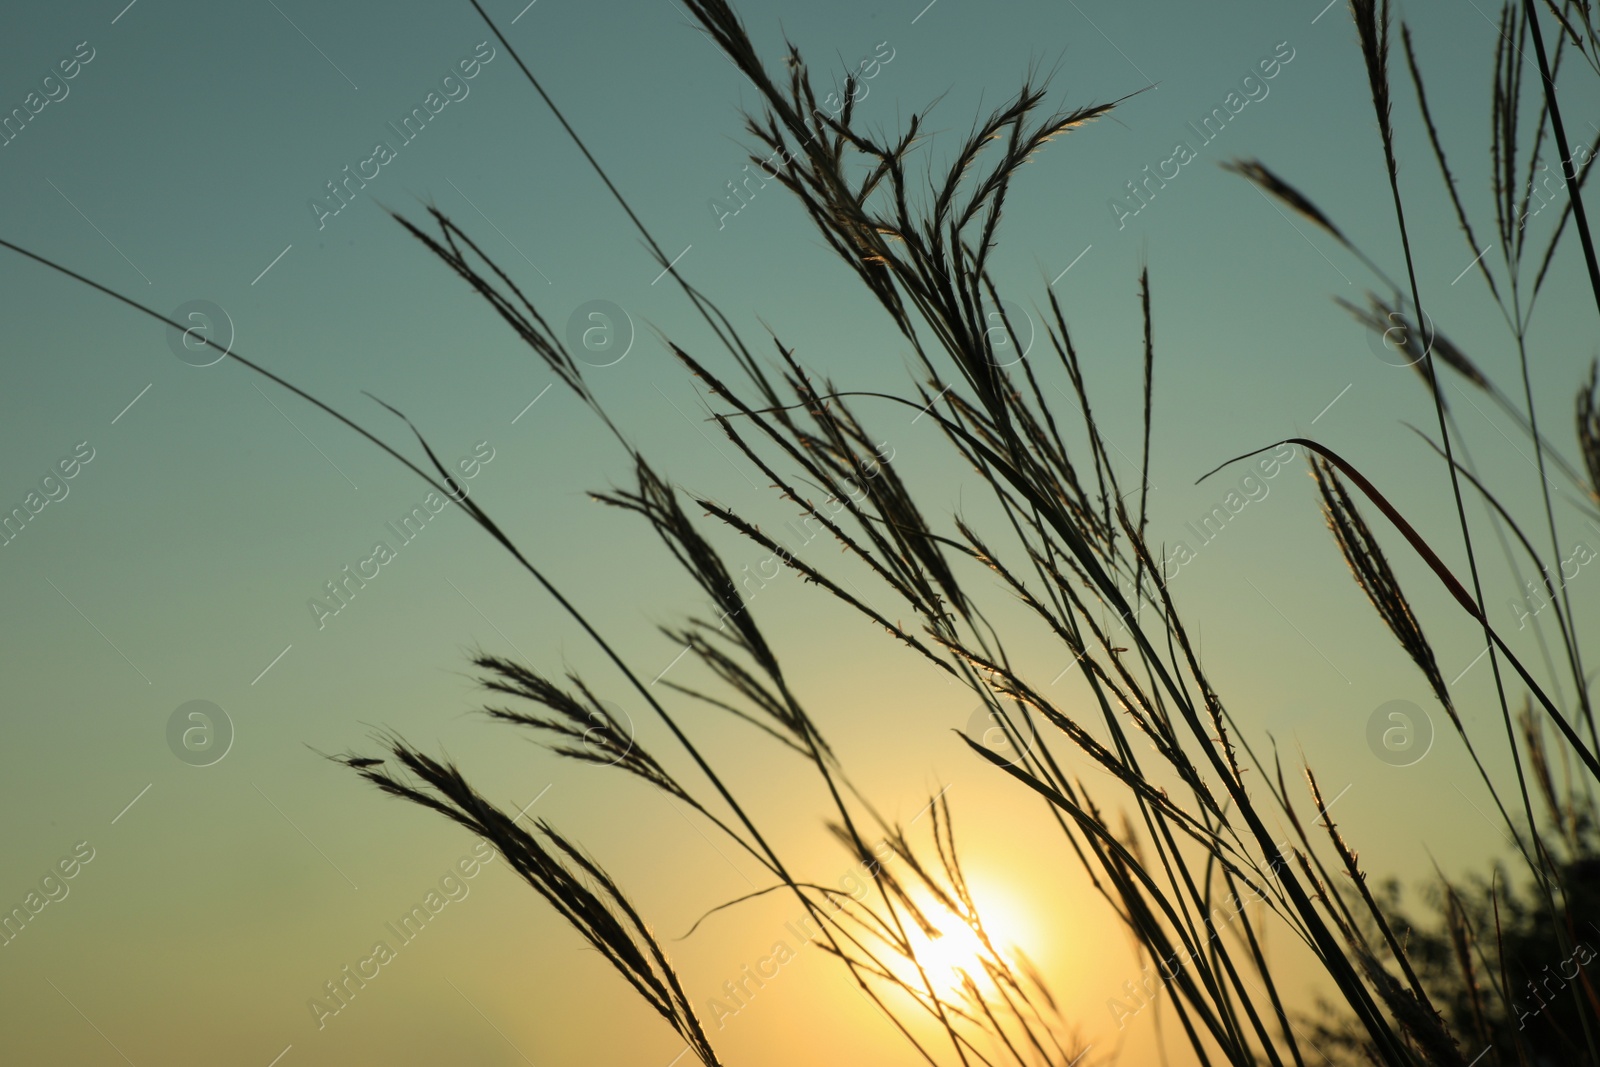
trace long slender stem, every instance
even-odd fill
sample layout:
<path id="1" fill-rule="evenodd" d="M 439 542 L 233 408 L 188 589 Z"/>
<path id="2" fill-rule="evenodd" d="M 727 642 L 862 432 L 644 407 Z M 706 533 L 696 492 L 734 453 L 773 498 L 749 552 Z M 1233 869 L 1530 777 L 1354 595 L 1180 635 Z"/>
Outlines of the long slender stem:
<path id="1" fill-rule="evenodd" d="M 1581 190 L 1564 126 L 1556 86 L 1551 73 L 1534 0 L 1524 0 L 1523 4 L 1526 23 L 1530 30 L 1540 71 L 1543 90 L 1549 109 L 1552 129 L 1556 142 L 1574 219 L 1582 247 L 1597 311 L 1600 311 L 1600 267 L 1588 223 Z"/>

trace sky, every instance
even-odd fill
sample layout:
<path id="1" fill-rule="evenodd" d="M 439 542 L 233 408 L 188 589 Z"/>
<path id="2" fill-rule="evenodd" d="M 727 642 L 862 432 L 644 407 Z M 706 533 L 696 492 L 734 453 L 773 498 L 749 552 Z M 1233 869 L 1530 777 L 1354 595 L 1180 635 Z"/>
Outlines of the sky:
<path id="1" fill-rule="evenodd" d="M 490 796 L 548 819 L 594 852 L 671 938 L 760 880 L 658 795 L 594 768 L 565 764 L 481 717 L 467 657 L 475 647 L 603 677 L 600 654 L 533 582 L 452 507 L 432 517 L 337 614 L 313 605 L 426 497 L 426 486 L 343 425 L 229 360 L 210 365 L 168 327 L 10 251 L 0 255 L 6 357 L 0 361 L 0 506 L 51 498 L 0 551 L 0 659 L 7 689 L 0 733 L 0 905 L 9 910 L 74 855 L 68 889 L 0 950 L 0 1009 L 17 1062 L 212 1064 L 668 1064 L 681 1044 L 498 860 L 458 878 L 476 843 L 441 820 L 387 799 L 317 754 L 364 747 L 381 727 L 459 761 Z M 549 320 L 581 333 L 596 309 L 619 336 L 588 376 L 616 420 L 679 483 L 780 522 L 784 512 L 704 422 L 708 402 L 663 342 L 719 359 L 703 326 L 470 3 L 101 1 L 11 7 L 0 19 L 0 111 L 29 114 L 0 150 L 0 236 L 217 337 L 416 455 L 404 426 L 363 392 L 407 413 L 448 462 L 470 463 L 472 492 L 647 675 L 668 667 L 675 649 L 655 628 L 702 606 L 646 529 L 584 495 L 627 482 L 626 456 L 535 356 L 386 214 L 444 210 L 507 269 Z M 1360 261 L 1217 164 L 1257 156 L 1307 194 L 1392 275 L 1404 270 L 1373 113 L 1348 11 L 1313 0 L 1210 5 L 1092 0 L 827 0 L 803 5 L 750 0 L 737 7 L 768 59 L 792 40 L 822 78 L 885 55 L 857 112 L 865 125 L 891 131 L 934 101 L 926 160 L 941 165 L 974 119 L 1040 72 L 1064 107 L 1132 97 L 1045 149 L 1017 178 L 1002 227 L 996 277 L 1035 322 L 1051 291 L 1064 303 L 1109 437 L 1132 456 L 1140 434 L 1138 270 L 1150 268 L 1157 359 L 1151 532 L 1199 549 L 1173 584 L 1234 713 L 1309 753 L 1370 868 L 1412 877 L 1479 864 L 1501 845 L 1443 716 L 1427 759 L 1395 767 L 1368 748 L 1368 719 L 1392 699 L 1431 707 L 1427 689 L 1351 582 L 1293 465 L 1203 548 L 1186 532 L 1241 476 L 1193 482 L 1221 460 L 1291 435 L 1314 435 L 1368 471 L 1459 567 L 1454 510 L 1437 462 L 1403 423 L 1432 426 L 1432 407 L 1414 371 L 1393 366 L 1331 297 L 1360 301 L 1373 280 Z M 910 354 L 775 182 L 728 210 L 748 154 L 739 114 L 755 93 L 671 0 L 485 0 L 485 7 L 687 277 L 756 338 L 770 328 L 809 365 L 862 389 L 909 390 Z M 1155 1039 L 1147 1019 L 1118 1031 L 1104 1006 L 1139 963 L 1065 852 L 1029 864 L 1044 817 L 956 739 L 976 704 L 792 579 L 763 592 L 759 612 L 825 730 L 885 811 L 905 820 L 947 785 L 978 883 L 1021 930 L 1085 1035 L 1137 1062 Z M 1408 86 L 1396 90 L 1400 165 L 1422 294 L 1438 326 L 1517 397 L 1517 355 L 1442 192 Z M 730 1062 L 913 1061 L 816 950 L 716 1034 Z M 1472 4 L 1407 6 L 1438 122 L 1483 241 L 1493 235 L 1485 114 L 1495 26 Z M 824 806 L 781 752 L 702 719 L 704 743 L 819 879 L 850 866 L 820 827 Z M 1561 253 L 1530 333 L 1532 391 L 1566 449 L 1573 392 L 1597 354 L 1593 310 L 1571 245 Z M 792 904 L 757 900 L 671 946 L 698 1003 L 782 937 Z M 1471 725 L 1495 725 L 1479 637 L 1409 558 L 1398 564 Z M 1452 380 L 1449 395 L 1481 471 L 1524 508 L 1539 500 L 1524 441 L 1498 412 Z M 308 1003 L 444 877 L 460 895 L 335 1017 L 319 1019 Z M 962 482 L 932 430 L 887 407 L 863 410 L 936 511 L 960 506 Z M 1277 71 L 1209 142 L 1193 128 L 1269 58 Z M 1194 152 L 1146 203 L 1127 195 L 1182 142 Z M 1572 136 L 1594 143 L 1592 91 L 1573 94 Z M 1511 632 L 1515 583 L 1496 574 L 1489 598 Z M 1600 546 L 1600 532 L 1563 518 L 1562 547 Z M 1054 677 L 1064 654 L 1038 641 L 1036 677 Z M 217 733 L 200 756 L 183 747 L 191 722 Z M 431 113 L 420 133 L 396 129 L 418 107 Z M 364 173 L 346 205 L 328 185 Z M 1579 630 L 1600 622 L 1580 595 Z"/>

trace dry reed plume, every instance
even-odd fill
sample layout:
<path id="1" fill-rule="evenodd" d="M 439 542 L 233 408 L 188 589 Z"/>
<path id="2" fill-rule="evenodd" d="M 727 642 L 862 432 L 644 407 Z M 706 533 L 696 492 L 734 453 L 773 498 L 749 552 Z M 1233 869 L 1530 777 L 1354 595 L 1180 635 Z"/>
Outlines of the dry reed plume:
<path id="1" fill-rule="evenodd" d="M 1390 1067 L 1600 1063 L 1600 1000 L 1587 976 L 1566 986 L 1524 1031 L 1515 971 L 1538 951 L 1574 952 L 1595 911 L 1597 734 L 1571 598 L 1549 578 L 1561 550 L 1549 480 L 1541 486 L 1542 529 L 1531 537 L 1463 456 L 1438 364 L 1512 415 L 1546 466 L 1600 502 L 1600 427 L 1593 374 L 1576 402 L 1582 471 L 1558 455 L 1539 426 L 1528 381 L 1527 323 L 1563 233 L 1578 232 L 1600 309 L 1600 285 L 1580 196 L 1590 165 L 1572 166 L 1553 83 L 1569 50 L 1594 64 L 1596 14 L 1587 2 L 1547 3 L 1562 29 L 1550 62 L 1532 0 L 1504 6 L 1494 72 L 1491 178 L 1504 272 L 1479 272 L 1510 327 L 1524 377 L 1521 401 L 1501 391 L 1423 312 L 1399 179 L 1388 4 L 1351 0 L 1406 276 L 1398 285 L 1303 193 L 1257 160 L 1231 166 L 1357 256 L 1387 292 L 1346 308 L 1381 334 L 1403 326 L 1400 344 L 1425 381 L 1469 571 L 1462 581 L 1366 474 L 1321 444 L 1302 439 L 1329 525 L 1357 583 L 1446 710 L 1516 846 L 1517 878 L 1442 887 L 1440 931 L 1410 919 L 1395 889 L 1373 887 L 1308 766 L 1304 794 L 1291 788 L 1276 750 L 1260 750 L 1210 678 L 1146 535 L 1156 348 L 1149 272 L 1138 277 L 1143 414 L 1138 486 L 1126 485 L 1111 460 L 1071 328 L 1052 291 L 1040 357 L 1002 366 L 986 309 L 1002 305 L 991 262 L 1013 178 L 1047 145 L 1108 114 L 1120 101 L 1046 112 L 1046 89 L 1030 80 L 961 137 L 948 167 L 911 168 L 928 116 L 914 113 L 897 136 L 876 135 L 819 107 L 811 74 L 795 48 L 769 68 L 725 0 L 682 0 L 694 21 L 755 87 L 761 105 L 745 117 L 755 163 L 781 155 L 780 181 L 911 349 L 917 378 L 907 395 L 855 391 L 815 377 L 778 337 L 757 348 L 675 268 L 512 45 L 472 1 L 723 349 L 715 358 L 666 344 L 718 405 L 714 424 L 761 479 L 880 586 L 869 599 L 834 566 L 799 559 L 733 509 L 675 486 L 614 422 L 536 303 L 444 213 L 399 222 L 483 300 L 611 434 L 632 470 L 631 485 L 594 498 L 645 522 L 710 608 L 662 631 L 698 663 L 708 683 L 651 685 L 479 502 L 461 497 L 463 510 L 580 625 L 671 740 L 663 750 L 593 744 L 622 730 L 591 682 L 485 652 L 476 658 L 495 721 L 529 730 L 555 754 L 633 775 L 689 806 L 710 832 L 754 860 L 817 926 L 819 942 L 927 1064 L 1082 1063 L 1087 1052 L 1034 967 L 991 941 L 963 875 L 948 801 L 935 796 L 926 844 L 882 816 L 828 741 L 705 527 L 762 549 L 928 666 L 969 688 L 1016 744 L 1015 761 L 966 742 L 1049 814 L 1061 846 L 1082 863 L 1089 884 L 1159 969 L 1184 1041 L 1199 1062 L 1303 1067 L 1339 1054 Z M 531 887 L 593 946 L 707 1066 L 719 1055 L 660 939 L 601 865 L 543 821 L 530 831 L 473 788 L 457 768 L 387 735 L 380 755 L 343 758 L 367 782 L 490 839 Z M 855 861 L 872 861 L 872 895 L 846 900 L 795 870 L 702 746 L 711 732 L 750 726 L 807 767 L 830 807 L 826 828 Z M 1515 783 L 1493 778 L 1463 722 L 1418 615 L 1357 499 L 1381 511 L 1404 547 L 1483 631 Z M 1572 696 L 1539 681 L 1490 623 L 1467 495 L 1472 492 L 1545 578 Z M 974 476 L 992 521 L 934 514 L 876 450 L 872 418 L 920 411 Z M 1022 637 L 990 621 L 997 588 L 1078 666 L 1072 700 L 1040 691 L 1010 654 Z M 1570 192 L 1530 286 L 1522 272 L 1528 180 L 1549 130 Z M 1271 930 L 1303 944 L 1330 992 L 1327 1014 L 1310 1021 L 1292 1006 L 1265 947 Z M 1400 36 L 1426 134 L 1461 229 L 1476 248 L 1469 212 L 1434 125 L 1409 27 Z M 982 946 L 955 992 L 931 975 L 918 940 L 960 926 Z M 419 433 L 419 462 L 298 389 L 443 492 L 455 483 Z M 1109 774 L 1092 788 L 1069 769 L 1066 750 Z M 1520 130 L 1524 90 L 1539 104 L 1533 137 Z M 1533 698 L 1513 716 L 1510 672 Z M 75 278 L 159 319 L 150 309 L 68 271 Z"/>

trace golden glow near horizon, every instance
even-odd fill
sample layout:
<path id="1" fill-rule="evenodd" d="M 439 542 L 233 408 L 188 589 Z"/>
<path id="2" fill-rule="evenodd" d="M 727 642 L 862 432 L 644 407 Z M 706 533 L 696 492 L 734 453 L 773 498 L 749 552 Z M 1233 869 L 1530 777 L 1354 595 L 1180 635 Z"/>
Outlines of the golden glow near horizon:
<path id="1" fill-rule="evenodd" d="M 1516 797 L 1521 734 L 1499 728 L 1526 688 L 1484 651 L 1483 628 L 1381 512 L 1359 501 L 1436 659 L 1437 688 L 1349 574 L 1305 466 L 1272 449 L 1195 480 L 1230 457 L 1287 438 L 1313 438 L 1365 473 L 1460 578 L 1466 565 L 1450 471 L 1408 427 L 1434 422 L 1434 393 L 1365 294 L 1415 265 L 1429 319 L 1500 391 L 1441 367 L 1461 447 L 1537 552 L 1500 559 L 1493 509 L 1466 509 L 1483 557 L 1481 599 L 1510 647 L 1558 703 L 1585 689 L 1551 639 L 1600 635 L 1600 537 L 1574 508 L 1573 400 L 1597 352 L 1589 279 L 1571 224 L 1544 277 L 1532 333 L 1510 334 L 1484 278 L 1505 294 L 1524 235 L 1533 269 L 1569 203 L 1558 160 L 1533 187 L 1515 249 L 1466 247 L 1403 62 L 1391 64 L 1409 238 L 1403 243 L 1349 12 L 1252 0 L 1219 19 L 1208 4 L 731 2 L 781 89 L 807 65 L 820 114 L 905 149 L 905 206 L 924 217 L 972 130 L 1029 84 L 1043 107 L 1118 107 L 1028 158 L 1003 198 L 948 232 L 951 293 L 984 298 L 958 323 L 945 297 L 893 313 L 854 243 L 771 174 L 811 158 L 782 122 L 783 153 L 744 126 L 762 91 L 684 4 L 251 4 L 115 3 L 10 5 L 0 59 L 25 79 L 0 88 L 6 358 L 0 400 L 0 587 L 7 709 L 0 724 L 0 971 L 4 1064 L 668 1067 L 682 1035 L 500 852 L 473 877 L 471 832 L 390 795 L 323 754 L 381 756 L 388 737 L 449 763 L 522 831 L 546 822 L 613 882 L 667 960 L 722 1062 L 774 1067 L 863 1062 L 879 1067 L 1016 1062 L 968 998 L 983 996 L 1022 1049 L 1024 1016 L 995 965 L 1050 986 L 1035 1031 L 1096 1044 L 1092 1062 L 1197 1064 L 1174 1007 L 1229 1013 L 1266 993 L 1225 982 L 1224 951 L 1275 986 L 1291 1019 L 1341 990 L 1297 908 L 1287 922 L 1258 903 L 1262 968 L 1236 920 L 1197 940 L 1188 923 L 1218 902 L 1187 890 L 1163 834 L 1203 878 L 1208 841 L 1147 802 L 1131 774 L 1204 823 L 1209 810 L 1187 767 L 1213 743 L 1176 714 L 1177 745 L 1139 731 L 1140 698 L 1103 678 L 1147 674 L 1131 636 L 1085 655 L 1062 634 L 1148 625 L 1176 688 L 1223 703 L 1249 801 L 1277 834 L 1269 739 L 1281 752 L 1293 812 L 1331 815 L 1374 883 L 1399 878 L 1425 927 L 1424 886 L 1517 861 L 1490 787 Z M 1498 25 L 1437 11 L 1411 25 L 1441 146 L 1480 142 Z M 1117 518 L 1078 512 L 1117 483 L 1194 650 L 1166 643 L 1161 611 L 1125 616 L 1056 549 Z M 478 655 L 500 657 L 623 712 L 629 757 L 650 757 L 705 813 L 599 742 L 486 721 L 485 705 L 554 713 L 479 685 Z M 1026 466 L 1065 495 L 997 487 L 953 428 L 1001 395 L 970 375 L 979 337 L 1031 409 L 1017 445 L 1065 452 Z M 1094 828 L 1015 775 L 987 703 L 917 645 L 998 693 L 1030 691 L 1077 725 L 1028 716 Z M 593 500 L 639 487 L 635 447 L 725 565 L 737 591 L 707 590 L 642 515 Z M 1173 932 L 1151 951 L 1085 834 L 1140 841 Z M 783 677 L 777 704 L 673 637 L 692 620 L 744 671 L 735 623 L 757 625 Z M 396 218 L 432 233 L 440 223 L 566 354 L 557 360 Z M 950 173 L 948 220 L 959 223 L 1011 142 L 1005 122 L 966 175 Z M 779 444 L 721 390 L 768 405 L 749 369 L 767 375 L 802 436 Z M 982 934 L 920 882 L 942 878 L 941 844 L 961 861 Z M 838 760 L 826 779 L 789 746 L 793 698 Z M 1338 229 L 1219 164 L 1258 158 Z M 1574 82 L 1569 126 L 1593 154 L 1600 83 Z M 1549 522 L 1534 458 L 1564 456 Z M 946 1039 L 929 998 L 951 1005 L 976 1053 Z M 1525 120 L 1539 114 L 1537 64 L 1520 64 Z M 1194 952 L 1192 985 L 1161 978 L 1172 952 Z M 788 408 L 790 375 L 833 399 Z M 911 922 L 888 880 L 908 891 L 937 935 Z M 848 189 L 877 167 L 846 144 Z M 1059 312 L 1073 339 L 1067 364 L 1047 335 Z M 865 211 L 897 211 L 888 173 Z M 926 616 L 929 588 L 966 648 Z M 1549 735 L 1551 775 L 1577 751 Z M 1198 772 L 1216 797 L 1226 776 L 1207 757 Z M 1291 772 L 1315 770 L 1331 812 Z M 819 518 L 878 558 L 860 560 Z M 853 974 L 832 950 L 872 957 Z"/>

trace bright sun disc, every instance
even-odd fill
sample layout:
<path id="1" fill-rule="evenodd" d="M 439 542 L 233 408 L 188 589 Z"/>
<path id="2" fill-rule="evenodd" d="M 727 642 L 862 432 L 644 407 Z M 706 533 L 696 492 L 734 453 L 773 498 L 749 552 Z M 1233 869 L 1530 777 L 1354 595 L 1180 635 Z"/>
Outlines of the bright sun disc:
<path id="1" fill-rule="evenodd" d="M 983 961 L 993 957 L 976 933 L 932 898 L 922 898 L 919 894 L 918 904 L 939 933 L 931 938 L 915 926 L 907 926 L 907 938 L 929 981 L 941 995 L 957 995 L 963 990 L 963 974 L 971 977 L 981 988 L 989 984 Z M 1009 962 L 1014 947 L 1027 945 L 1030 931 L 1020 912 L 1003 896 L 973 888 L 973 898 L 982 919 L 983 928 L 993 949 Z M 910 977 L 914 984 L 921 985 L 914 972 Z"/>

